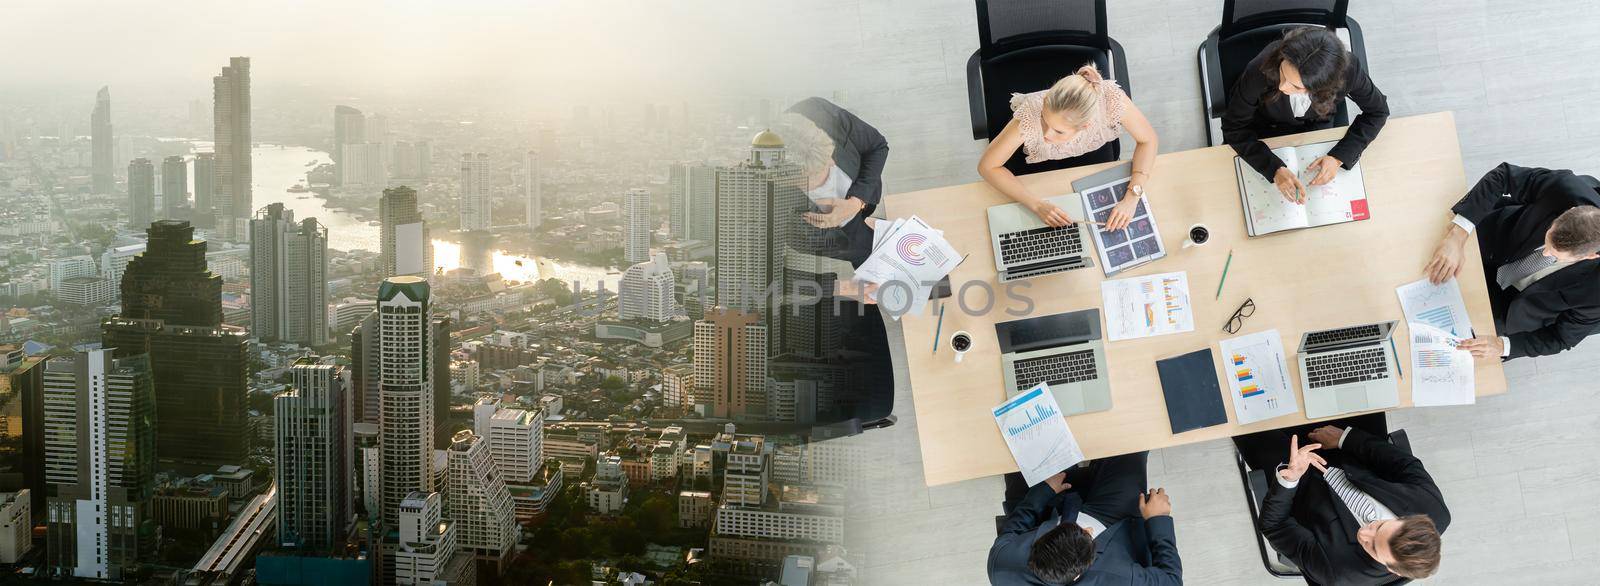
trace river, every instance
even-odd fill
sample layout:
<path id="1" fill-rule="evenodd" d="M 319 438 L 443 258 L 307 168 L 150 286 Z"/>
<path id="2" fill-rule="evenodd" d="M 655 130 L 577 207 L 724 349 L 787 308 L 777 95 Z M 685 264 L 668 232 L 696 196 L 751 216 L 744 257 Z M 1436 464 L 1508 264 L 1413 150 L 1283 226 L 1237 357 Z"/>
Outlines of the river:
<path id="1" fill-rule="evenodd" d="M 306 185 L 306 174 L 318 165 L 331 162 L 328 153 L 305 147 L 258 144 L 252 149 L 253 177 L 253 205 L 258 209 L 272 203 L 281 203 L 299 219 L 314 217 L 328 229 L 329 248 L 343 250 L 364 249 L 377 252 L 379 245 L 379 226 L 371 224 L 348 212 L 327 207 L 328 201 L 309 192 L 293 193 L 287 190 L 295 184 Z M 555 277 L 567 283 L 577 280 L 588 291 L 602 282 L 612 291 L 616 290 L 619 273 L 604 268 L 495 249 L 493 256 L 494 269 L 507 279 L 525 281 Z M 448 271 L 460 267 L 460 245 L 451 241 L 433 240 L 435 267 Z M 206 141 L 191 141 L 198 148 L 209 149 L 211 145 Z"/>

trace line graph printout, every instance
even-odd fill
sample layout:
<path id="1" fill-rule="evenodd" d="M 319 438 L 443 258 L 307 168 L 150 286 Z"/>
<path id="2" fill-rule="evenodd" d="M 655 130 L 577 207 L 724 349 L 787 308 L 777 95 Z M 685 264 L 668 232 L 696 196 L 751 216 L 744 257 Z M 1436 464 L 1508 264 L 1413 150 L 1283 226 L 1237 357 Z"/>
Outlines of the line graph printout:
<path id="1" fill-rule="evenodd" d="M 1005 441 L 1028 485 L 1032 486 L 1061 471 L 1085 459 L 1062 414 L 1054 395 L 1046 384 L 1042 383 L 1012 398 L 991 411 Z"/>
<path id="2" fill-rule="evenodd" d="M 1435 286 L 1425 278 L 1396 288 L 1407 323 L 1424 323 L 1458 338 L 1469 338 L 1474 336 L 1472 328 L 1457 281 L 1452 279 Z"/>
<path id="3" fill-rule="evenodd" d="M 1298 412 L 1299 408 L 1289 374 L 1280 335 L 1275 329 L 1224 340 L 1219 342 L 1229 394 L 1240 425 L 1249 424 Z"/>
<path id="4" fill-rule="evenodd" d="M 1471 352 L 1457 349 L 1456 345 L 1462 338 L 1427 323 L 1409 322 L 1411 341 L 1412 402 L 1416 406 L 1464 405 L 1475 403 L 1475 373 Z"/>
<path id="5" fill-rule="evenodd" d="M 1121 279 L 1101 282 L 1103 303 L 1105 310 L 1108 340 L 1114 341 L 1193 331 L 1194 320 L 1185 271 Z"/>

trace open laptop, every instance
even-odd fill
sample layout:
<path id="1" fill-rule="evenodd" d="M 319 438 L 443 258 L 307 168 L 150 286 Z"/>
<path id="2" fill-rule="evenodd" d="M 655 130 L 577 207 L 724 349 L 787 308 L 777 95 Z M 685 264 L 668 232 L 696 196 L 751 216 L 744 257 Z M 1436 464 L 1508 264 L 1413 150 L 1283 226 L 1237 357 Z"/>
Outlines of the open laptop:
<path id="1" fill-rule="evenodd" d="M 1390 341 L 1397 321 L 1379 323 L 1308 332 L 1303 335 L 1297 359 L 1303 384 L 1306 416 L 1312 420 L 1355 412 L 1396 407 L 1399 399 L 1397 380 L 1396 358 Z"/>
<path id="2" fill-rule="evenodd" d="M 997 323 L 995 327 L 999 342 L 1007 397 L 1029 390 L 1041 382 L 1048 383 L 1065 416 L 1111 409 L 1111 397 L 1098 309 L 1084 310 Z"/>
<path id="3" fill-rule="evenodd" d="M 989 207 L 987 211 L 994 257 L 1001 282 L 1005 282 L 1094 266 L 1087 225 L 1075 224 L 1058 228 L 1048 226 L 1031 210 L 1019 202 Z M 1076 220 L 1084 218 L 1081 198 L 1075 193 L 1046 198 Z"/>

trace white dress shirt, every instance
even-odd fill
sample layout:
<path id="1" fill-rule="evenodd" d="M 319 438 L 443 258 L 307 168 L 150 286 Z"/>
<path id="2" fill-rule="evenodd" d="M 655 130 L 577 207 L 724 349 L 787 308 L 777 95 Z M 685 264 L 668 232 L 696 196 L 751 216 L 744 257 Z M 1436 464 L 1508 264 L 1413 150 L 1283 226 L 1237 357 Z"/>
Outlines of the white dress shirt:
<path id="1" fill-rule="evenodd" d="M 1329 467 L 1324 475 L 1324 479 L 1359 524 L 1364 526 L 1375 521 L 1396 519 L 1397 515 L 1380 502 L 1355 486 L 1348 479 L 1345 471 L 1336 467 Z M 1283 479 L 1281 475 L 1275 474 L 1280 485 L 1286 488 L 1295 488 L 1299 480 L 1292 482 Z M 1341 449 L 1352 428 L 1347 427 L 1340 436 L 1339 445 Z"/>
<path id="2" fill-rule="evenodd" d="M 1290 104 L 1293 114 L 1296 118 L 1303 117 L 1309 109 L 1312 102 L 1309 92 L 1288 95 Z"/>
<path id="3" fill-rule="evenodd" d="M 1513 284 L 1518 290 L 1522 290 L 1548 275 L 1568 266 L 1573 263 L 1558 263 L 1539 271 L 1528 277 Z M 1460 227 L 1470 235 L 1475 230 L 1475 224 L 1459 214 L 1455 214 L 1452 220 L 1453 223 Z M 1511 351 L 1510 340 L 1508 336 L 1498 336 L 1502 342 L 1502 357 L 1509 356 Z"/>

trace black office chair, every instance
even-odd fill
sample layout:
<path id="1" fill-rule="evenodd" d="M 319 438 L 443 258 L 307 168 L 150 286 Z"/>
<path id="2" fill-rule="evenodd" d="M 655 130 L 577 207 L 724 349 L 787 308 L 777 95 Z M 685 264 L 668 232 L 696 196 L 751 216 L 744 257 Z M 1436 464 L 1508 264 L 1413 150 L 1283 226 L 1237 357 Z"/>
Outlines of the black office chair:
<path id="1" fill-rule="evenodd" d="M 1249 469 L 1242 455 L 1236 450 L 1236 463 L 1244 488 L 1248 508 L 1256 535 L 1256 540 L 1263 564 L 1268 573 L 1278 578 L 1291 579 L 1299 578 L 1305 580 L 1308 585 L 1316 586 L 1315 582 L 1305 578 L 1298 567 L 1291 561 L 1273 548 L 1264 535 L 1260 518 L 1261 507 L 1267 493 L 1269 479 L 1267 471 Z M 1388 435 L 1390 442 L 1408 453 L 1413 452 L 1405 430 L 1396 430 Z M 1409 583 L 1410 579 L 1397 577 L 1394 581 L 1390 582 L 1385 586 L 1398 586 Z"/>
<path id="2" fill-rule="evenodd" d="M 1240 77 L 1245 66 L 1269 44 L 1280 38 L 1285 30 L 1308 25 L 1328 27 L 1341 37 L 1354 55 L 1366 63 L 1364 43 L 1359 25 L 1346 14 L 1348 0 L 1225 0 L 1221 24 L 1210 33 L 1197 50 L 1204 110 L 1207 120 L 1207 132 L 1210 145 L 1224 144 L 1220 122 L 1234 82 Z M 1346 101 L 1341 101 L 1334 116 L 1335 125 L 1346 125 L 1350 122 Z"/>
<path id="3" fill-rule="evenodd" d="M 1012 117 L 1010 102 L 1013 93 L 1029 93 L 1046 89 L 1084 64 L 1093 62 L 1107 78 L 1116 80 L 1131 97 L 1132 91 L 1128 78 L 1125 55 L 1121 46 L 1107 35 L 1106 0 L 976 0 L 977 18 L 980 46 L 967 61 L 967 79 L 973 136 L 975 140 L 994 139 Z M 1075 158 L 1028 165 L 1021 150 L 1007 162 L 1007 168 L 1017 175 L 1118 160 L 1121 148 L 1116 140 L 1098 150 Z"/>

